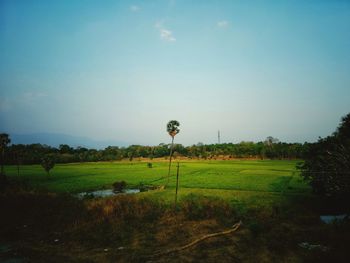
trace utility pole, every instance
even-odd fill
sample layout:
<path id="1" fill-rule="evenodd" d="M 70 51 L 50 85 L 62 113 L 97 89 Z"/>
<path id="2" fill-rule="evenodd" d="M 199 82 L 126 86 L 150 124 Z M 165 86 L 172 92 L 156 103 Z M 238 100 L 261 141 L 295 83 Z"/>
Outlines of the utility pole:
<path id="1" fill-rule="evenodd" d="M 220 130 L 218 130 L 218 144 L 220 144 Z"/>
<path id="2" fill-rule="evenodd" d="M 176 210 L 177 201 L 178 191 L 179 177 L 179 161 L 177 164 L 177 173 L 176 182 L 176 186 L 175 201 L 175 208 Z"/>

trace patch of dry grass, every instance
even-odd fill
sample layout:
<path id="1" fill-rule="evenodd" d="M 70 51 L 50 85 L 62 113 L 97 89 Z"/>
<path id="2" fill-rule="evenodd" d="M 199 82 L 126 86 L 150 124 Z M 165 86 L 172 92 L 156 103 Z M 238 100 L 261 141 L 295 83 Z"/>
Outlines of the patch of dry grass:
<path id="1" fill-rule="evenodd" d="M 316 212 L 307 205 L 305 200 L 296 200 L 296 205 L 292 203 L 261 207 L 247 207 L 244 211 L 221 199 L 195 195 L 190 195 L 183 198 L 176 210 L 170 205 L 159 200 L 122 195 L 104 199 L 79 200 L 67 195 L 21 191 L 14 191 L 0 194 L 0 206 L 2 213 L 0 220 L 0 245 L 10 247 L 5 254 L 0 254 L 0 260 L 20 259 L 32 262 L 143 262 L 149 261 L 156 262 L 298 262 L 313 261 L 326 262 L 331 259 L 335 262 L 340 262 L 350 256 L 346 246 L 349 242 L 349 223 L 332 226 L 322 224 L 318 219 Z M 208 239 L 191 248 L 176 253 L 155 257 L 151 256 L 165 250 L 185 245 L 205 235 L 226 230 L 239 220 L 243 220 L 243 225 L 238 231 L 228 235 Z M 306 242 L 319 243 L 330 248 L 327 252 L 304 251 L 297 243 Z"/>

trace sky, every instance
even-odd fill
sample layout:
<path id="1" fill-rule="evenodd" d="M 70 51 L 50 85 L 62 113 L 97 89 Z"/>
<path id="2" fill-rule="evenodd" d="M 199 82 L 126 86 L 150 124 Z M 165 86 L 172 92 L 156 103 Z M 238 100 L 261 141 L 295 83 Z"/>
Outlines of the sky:
<path id="1" fill-rule="evenodd" d="M 174 119 L 180 122 L 180 132 L 174 141 L 186 145 L 217 142 L 217 131 L 221 131 L 221 142 L 262 141 L 269 135 L 287 142 L 311 142 L 331 134 L 339 124 L 340 118 L 350 112 L 350 1 L 203 1 L 176 0 L 166 1 L 116 1 L 62 0 L 58 1 L 10 0 L 0 0 L 0 132 L 21 134 L 34 133 L 58 133 L 92 138 L 98 140 L 116 140 L 131 144 L 154 145 L 171 140 L 165 129 L 167 122 Z"/>

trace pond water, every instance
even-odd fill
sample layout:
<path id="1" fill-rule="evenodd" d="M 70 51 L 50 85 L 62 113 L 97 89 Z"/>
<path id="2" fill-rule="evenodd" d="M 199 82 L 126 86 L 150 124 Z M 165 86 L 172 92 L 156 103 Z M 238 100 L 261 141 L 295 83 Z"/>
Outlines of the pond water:
<path id="1" fill-rule="evenodd" d="M 320 217 L 321 221 L 327 224 L 329 224 L 335 222 L 341 221 L 345 219 L 346 219 L 347 215 L 346 214 L 343 214 L 339 215 L 321 215 Z"/>
<path id="2" fill-rule="evenodd" d="M 121 192 L 117 192 L 112 189 L 105 189 L 103 190 L 90 191 L 86 192 L 78 193 L 77 196 L 78 198 L 91 197 L 105 197 L 117 195 L 124 194 L 135 194 L 140 192 L 140 189 L 125 189 Z"/>

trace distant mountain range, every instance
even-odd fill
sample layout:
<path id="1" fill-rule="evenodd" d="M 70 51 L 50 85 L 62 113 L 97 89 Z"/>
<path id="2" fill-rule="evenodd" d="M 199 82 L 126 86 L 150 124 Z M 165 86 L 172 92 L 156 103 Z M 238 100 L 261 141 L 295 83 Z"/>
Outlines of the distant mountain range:
<path id="1" fill-rule="evenodd" d="M 103 149 L 109 146 L 128 146 L 128 144 L 124 142 L 117 141 L 111 140 L 96 140 L 89 138 L 57 133 L 33 133 L 29 134 L 10 134 L 11 142 L 13 144 L 32 144 L 36 143 L 45 144 L 53 147 L 57 147 L 61 144 L 66 144 L 72 147 L 77 147 L 79 146 L 89 148 L 99 149 Z"/>

